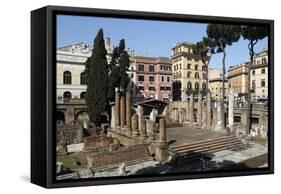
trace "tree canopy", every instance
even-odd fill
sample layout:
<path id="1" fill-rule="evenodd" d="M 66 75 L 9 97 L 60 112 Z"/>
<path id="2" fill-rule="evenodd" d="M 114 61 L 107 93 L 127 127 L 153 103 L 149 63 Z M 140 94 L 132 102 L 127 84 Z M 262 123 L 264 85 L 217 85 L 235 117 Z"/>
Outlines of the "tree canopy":
<path id="1" fill-rule="evenodd" d="M 207 33 L 208 37 L 212 42 L 212 50 L 211 48 L 212 53 L 218 53 L 223 52 L 226 47 L 226 46 L 230 46 L 235 42 L 237 42 L 240 38 L 241 27 L 239 25 L 213 24 L 209 24 L 207 27 Z"/>
<path id="2" fill-rule="evenodd" d="M 258 41 L 263 39 L 264 38 L 268 35 L 268 30 L 266 27 L 256 26 L 242 26 L 241 29 L 241 34 L 243 38 L 249 41 L 248 46 L 249 53 L 250 57 L 250 63 L 248 63 L 248 71 L 251 72 L 251 67 L 253 64 L 254 51 L 254 47 L 257 43 Z M 247 112 L 246 129 L 246 133 L 249 134 L 250 132 L 251 125 L 250 121 L 251 121 L 250 117 L 251 113 L 251 73 L 249 73 L 248 76 L 248 86 L 247 105 Z"/>
<path id="3" fill-rule="evenodd" d="M 125 49 L 125 40 L 123 39 L 121 40 L 120 41 L 119 46 L 114 48 L 111 61 L 109 65 L 110 72 L 109 83 L 109 90 L 108 97 L 110 101 L 114 101 L 115 91 L 116 86 L 118 89 L 123 91 L 126 92 L 130 79 L 128 74 L 130 63 L 130 59 L 129 55 Z"/>
<path id="4" fill-rule="evenodd" d="M 107 99 L 108 93 L 108 65 L 106 57 L 107 52 L 106 51 L 104 43 L 103 30 L 100 28 L 95 38 L 92 51 L 92 55 L 88 58 L 85 65 L 86 67 L 85 71 L 87 82 L 87 90 L 86 101 L 88 112 L 89 117 L 91 121 L 93 121 L 97 125 L 101 125 L 101 118 L 102 114 L 108 109 L 108 103 Z"/>

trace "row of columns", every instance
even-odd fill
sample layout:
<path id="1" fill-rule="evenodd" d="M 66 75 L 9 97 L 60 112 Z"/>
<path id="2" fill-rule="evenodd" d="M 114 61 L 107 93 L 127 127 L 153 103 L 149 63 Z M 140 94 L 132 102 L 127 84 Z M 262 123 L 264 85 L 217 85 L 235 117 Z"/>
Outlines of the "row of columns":
<path id="1" fill-rule="evenodd" d="M 141 137 L 143 139 L 148 138 L 152 140 L 155 140 L 156 135 L 155 130 L 155 122 L 152 121 L 143 117 L 143 107 L 140 105 L 138 105 L 136 113 L 135 112 L 132 116 L 131 101 L 131 92 L 127 91 L 126 95 L 120 95 L 120 91 L 116 90 L 115 95 L 115 106 L 112 106 L 112 117 L 111 124 L 112 128 L 122 131 L 124 131 L 125 130 L 128 134 L 136 137 L 137 136 Z M 159 142 L 166 142 L 166 120 L 162 118 L 161 118 L 159 122 Z"/>
<path id="2" fill-rule="evenodd" d="M 197 125 L 200 127 L 207 128 L 211 128 L 212 123 L 211 116 L 212 112 L 211 105 L 211 93 L 209 92 L 207 96 L 207 102 L 206 106 L 207 107 L 203 106 L 202 95 L 201 93 L 198 94 L 198 98 L 197 115 Z M 190 100 L 188 104 L 188 106 L 187 117 L 190 123 L 190 124 L 194 124 L 194 96 L 192 92 L 190 95 Z"/>
<path id="3" fill-rule="evenodd" d="M 115 95 L 115 96 L 115 108 L 113 105 L 112 110 L 112 115 L 114 112 L 114 117 L 112 117 L 112 121 L 114 121 L 115 122 L 111 124 L 114 124 L 115 128 L 122 128 L 120 129 L 126 128 L 130 133 L 131 129 L 131 94 L 129 90 L 126 94 L 126 96 L 122 95 L 120 97 L 120 93 L 117 89 Z"/>

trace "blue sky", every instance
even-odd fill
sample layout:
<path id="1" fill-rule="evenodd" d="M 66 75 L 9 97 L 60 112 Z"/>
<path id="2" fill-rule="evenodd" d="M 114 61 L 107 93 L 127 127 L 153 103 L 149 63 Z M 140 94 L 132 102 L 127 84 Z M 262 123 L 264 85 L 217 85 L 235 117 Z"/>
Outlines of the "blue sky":
<path id="1" fill-rule="evenodd" d="M 126 47 L 135 50 L 136 53 L 141 55 L 158 56 L 162 56 L 171 57 L 171 48 L 178 42 L 186 41 L 195 43 L 197 41 L 201 40 L 203 36 L 206 36 L 206 28 L 207 24 L 198 23 L 176 22 L 159 21 L 128 19 L 122 19 L 99 17 L 77 16 L 58 15 L 57 18 L 57 47 L 60 47 L 81 42 L 83 42 L 92 45 L 97 32 L 99 28 L 103 28 L 104 36 L 108 34 L 111 39 L 111 41 L 114 45 L 118 45 L 120 39 L 124 38 L 126 42 Z M 227 47 L 226 66 L 232 66 L 245 61 L 249 60 L 249 53 L 247 47 L 247 40 L 240 39 L 238 42 L 234 43 L 231 47 Z M 213 68 L 221 68 L 221 54 L 217 54 L 212 57 L 210 65 Z M 262 50 L 263 46 L 267 45 L 268 40 L 267 38 L 259 41 L 255 48 L 255 52 Z"/>

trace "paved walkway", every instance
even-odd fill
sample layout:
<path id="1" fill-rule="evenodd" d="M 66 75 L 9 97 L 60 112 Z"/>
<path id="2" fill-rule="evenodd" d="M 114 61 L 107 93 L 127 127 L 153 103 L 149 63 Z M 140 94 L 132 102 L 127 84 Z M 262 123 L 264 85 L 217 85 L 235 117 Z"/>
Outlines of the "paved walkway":
<path id="1" fill-rule="evenodd" d="M 188 143 L 196 142 L 197 141 L 208 140 L 221 137 L 225 136 L 222 133 L 209 130 L 204 130 L 199 128 L 193 127 L 177 127 L 175 128 L 167 128 L 167 139 L 169 143 L 170 141 L 173 145 L 177 144 Z"/>
<path id="2" fill-rule="evenodd" d="M 218 162 L 229 161 L 236 163 L 243 163 L 249 167 L 256 168 L 264 165 L 267 161 L 268 147 L 260 144 L 254 143 L 250 143 L 249 148 L 245 150 L 243 150 L 236 152 L 228 150 L 221 151 L 214 154 L 212 161 Z"/>

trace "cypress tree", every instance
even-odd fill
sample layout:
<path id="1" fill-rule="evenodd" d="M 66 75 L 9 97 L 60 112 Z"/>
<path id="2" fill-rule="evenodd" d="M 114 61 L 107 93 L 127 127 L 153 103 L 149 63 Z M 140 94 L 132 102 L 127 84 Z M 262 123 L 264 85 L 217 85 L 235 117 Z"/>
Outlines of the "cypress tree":
<path id="1" fill-rule="evenodd" d="M 120 74 L 119 59 L 119 48 L 117 47 L 116 46 L 113 50 L 111 61 L 109 65 L 110 71 L 109 82 L 109 86 L 108 97 L 109 101 L 113 102 L 115 98 L 115 87 L 118 87 L 119 89 L 120 83 L 120 79 L 119 72 Z"/>
<path id="2" fill-rule="evenodd" d="M 104 43 L 103 30 L 100 28 L 95 38 L 93 47 L 92 54 L 87 60 L 85 65 L 86 67 L 85 74 L 86 72 L 87 86 L 87 90 L 86 103 L 90 120 L 98 126 L 102 123 L 101 118 L 102 113 L 107 111 L 108 107 L 108 103 L 107 99 L 108 93 L 108 65 L 106 57 L 106 51 Z"/>
<path id="3" fill-rule="evenodd" d="M 125 41 L 123 38 L 121 41 L 120 39 L 119 49 L 120 57 L 119 61 L 120 67 L 120 88 L 125 92 L 127 91 L 130 80 L 128 73 L 129 68 L 130 64 L 130 61 L 129 56 L 126 50 L 125 49 Z"/>
<path id="4" fill-rule="evenodd" d="M 127 90 L 130 79 L 128 73 L 130 62 L 129 55 L 125 49 L 125 40 L 123 39 L 121 40 L 120 41 L 119 46 L 114 48 L 111 61 L 109 66 L 110 68 L 109 87 L 108 97 L 110 101 L 114 101 L 115 95 L 115 90 L 116 86 L 119 90 L 121 90 L 125 93 Z"/>

